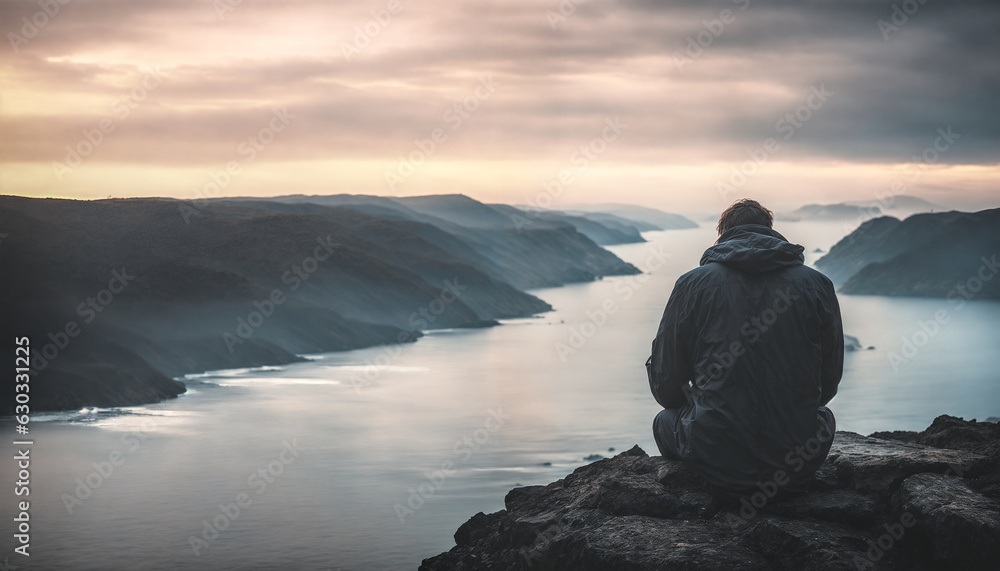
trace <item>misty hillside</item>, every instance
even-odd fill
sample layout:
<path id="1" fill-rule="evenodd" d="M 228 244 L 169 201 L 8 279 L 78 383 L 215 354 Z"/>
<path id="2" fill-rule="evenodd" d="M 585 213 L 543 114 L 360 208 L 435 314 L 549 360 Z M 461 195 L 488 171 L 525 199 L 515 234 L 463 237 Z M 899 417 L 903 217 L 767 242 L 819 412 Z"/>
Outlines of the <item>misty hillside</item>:
<path id="1" fill-rule="evenodd" d="M 523 289 L 639 272 L 563 222 L 517 229 L 500 223 L 479 230 L 427 213 L 428 206 L 354 197 L 351 208 L 293 200 L 219 200 L 190 203 L 159 199 L 79 201 L 0 196 L 0 228 L 7 235 L 0 244 L 0 263 L 5 269 L 2 294 L 3 332 L 10 337 L 30 335 L 39 374 L 32 379 L 32 405 L 36 410 L 136 404 L 174 396 L 185 389 L 169 377 L 207 370 L 293 362 L 299 355 L 415 340 L 423 329 L 492 326 L 497 319 L 532 315 L 552 308 Z M 462 205 L 474 213 L 491 207 L 477 203 Z"/>
<path id="2" fill-rule="evenodd" d="M 490 204 L 489 206 L 493 211 L 502 215 L 508 226 L 518 229 L 527 228 L 554 228 L 570 226 L 599 245 L 609 245 L 646 242 L 641 233 L 640 227 L 645 228 L 645 224 L 622 219 L 618 220 L 611 219 L 599 221 L 588 216 L 568 214 L 564 212 L 552 210 L 525 210 L 502 204 Z"/>
<path id="3" fill-rule="evenodd" d="M 601 220 L 589 215 L 575 215 L 554 211 L 542 211 L 536 214 L 537 219 L 568 222 L 578 231 L 585 235 L 599 245 L 608 245 L 646 242 L 641 233 L 640 226 L 646 227 L 645 224 L 638 223 L 620 222 L 612 218 Z M 529 219 L 533 224 L 535 219 Z"/>
<path id="4" fill-rule="evenodd" d="M 421 231 L 425 237 L 480 267 L 490 275 L 521 289 L 555 286 L 566 283 L 592 280 L 600 276 L 638 273 L 637 269 L 603 249 L 594 247 L 596 240 L 563 218 L 543 219 L 506 205 L 488 205 L 459 194 L 401 198 L 355 195 L 312 196 L 296 195 L 259 199 L 286 204 L 336 206 L 358 211 L 386 219 L 403 219 L 426 224 Z M 589 239 L 581 242 L 581 234 Z"/>
<path id="5" fill-rule="evenodd" d="M 966 299 L 1000 299 L 1000 278 L 993 279 L 997 270 L 992 266 L 1000 249 L 1000 208 L 973 213 L 954 212 L 918 214 L 902 220 L 886 217 L 869 220 L 835 245 L 828 254 L 817 261 L 816 266 L 840 286 L 840 291 L 851 294 L 941 297 L 953 298 L 960 293 L 955 288 L 973 281 L 973 285 L 982 284 L 981 290 L 973 292 Z"/>
<path id="6" fill-rule="evenodd" d="M 697 224 L 682 216 L 640 206 L 616 204 L 578 206 L 573 210 L 541 210 L 533 208 L 521 208 L 503 204 L 485 204 L 461 194 L 435 195 L 415 197 L 386 197 L 344 194 L 327 196 L 288 195 L 266 199 L 286 203 L 311 203 L 346 207 L 379 216 L 395 216 L 413 220 L 424 221 L 475 241 L 475 236 L 484 231 L 531 229 L 573 229 L 600 246 L 644 242 L 640 232 L 649 231 L 696 228 Z M 537 278 L 527 278 L 520 284 L 526 288 L 537 282 Z"/>
<path id="7" fill-rule="evenodd" d="M 632 219 L 613 214 L 602 212 L 567 211 L 568 214 L 579 216 L 591 220 L 596 221 L 609 228 L 627 231 L 634 228 L 640 232 L 647 231 L 680 229 L 695 228 L 686 223 L 674 222 L 676 223 L 659 225 L 640 220 Z M 669 215 L 682 218 L 680 215 Z"/>
<path id="8" fill-rule="evenodd" d="M 641 230 L 664 230 L 687 229 L 699 227 L 697 223 L 681 215 L 665 212 L 655 209 L 636 205 L 615 203 L 576 205 L 566 211 L 574 214 L 581 212 L 594 214 L 593 219 L 600 221 L 606 220 L 608 215 L 613 216 L 620 220 L 624 219 L 649 225 Z"/>

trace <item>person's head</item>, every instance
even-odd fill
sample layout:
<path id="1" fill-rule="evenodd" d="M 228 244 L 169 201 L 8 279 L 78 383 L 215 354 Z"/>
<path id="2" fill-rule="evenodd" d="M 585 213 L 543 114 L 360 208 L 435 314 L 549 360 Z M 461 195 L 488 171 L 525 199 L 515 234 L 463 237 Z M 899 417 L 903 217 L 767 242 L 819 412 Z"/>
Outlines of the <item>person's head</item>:
<path id="1" fill-rule="evenodd" d="M 737 226 L 747 224 L 755 224 L 771 228 L 773 224 L 773 213 L 758 202 L 751 199 L 746 198 L 738 200 L 734 203 L 723 212 L 720 217 L 717 228 L 719 236 L 721 236 L 730 229 Z"/>

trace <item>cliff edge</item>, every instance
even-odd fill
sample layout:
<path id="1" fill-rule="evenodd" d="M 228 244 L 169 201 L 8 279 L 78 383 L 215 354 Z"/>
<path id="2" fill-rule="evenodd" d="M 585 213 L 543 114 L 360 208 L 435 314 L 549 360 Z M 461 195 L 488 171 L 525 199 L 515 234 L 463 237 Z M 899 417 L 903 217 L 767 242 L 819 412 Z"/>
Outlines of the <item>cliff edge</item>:
<path id="1" fill-rule="evenodd" d="M 878 433 L 868 437 L 849 432 L 837 432 L 831 452 L 806 494 L 783 499 L 775 495 L 776 482 L 763 482 L 738 504 L 720 508 L 713 504 L 700 479 L 680 462 L 650 456 L 637 446 L 613 458 L 592 463 L 549 485 L 514 488 L 505 498 L 506 509 L 492 514 L 477 513 L 456 531 L 454 549 L 423 561 L 420 570 L 467 569 L 550 569 L 613 570 L 677 569 L 785 570 L 874 569 L 879 570 L 996 569 L 1000 558 L 1000 424 L 940 416 L 926 431 Z"/>

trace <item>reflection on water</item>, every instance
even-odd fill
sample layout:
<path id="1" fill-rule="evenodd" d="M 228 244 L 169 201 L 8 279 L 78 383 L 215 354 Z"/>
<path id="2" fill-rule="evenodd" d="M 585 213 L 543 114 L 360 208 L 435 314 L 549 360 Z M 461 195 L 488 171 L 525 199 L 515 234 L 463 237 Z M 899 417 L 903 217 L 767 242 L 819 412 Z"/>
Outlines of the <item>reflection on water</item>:
<path id="1" fill-rule="evenodd" d="M 637 443 L 649 452 L 655 451 L 649 426 L 658 408 L 648 391 L 643 364 L 664 305 L 677 275 L 693 267 L 714 237 L 710 228 L 648 234 L 652 242 L 612 248 L 621 256 L 652 273 L 535 291 L 556 309 L 540 318 L 511 320 L 496 328 L 432 332 L 414 344 L 311 356 L 307 363 L 188 375 L 189 395 L 151 406 L 34 415 L 32 428 L 32 558 L 12 562 L 25 569 L 414 569 L 421 559 L 452 547 L 454 530 L 474 513 L 502 509 L 504 495 L 512 486 L 548 483 L 565 475 L 592 455 L 610 456 Z M 1000 387 L 995 369 L 1000 303 L 975 302 L 956 312 L 941 300 L 841 296 L 846 331 L 877 349 L 849 354 L 840 394 L 832 403 L 840 428 L 864 433 L 884 429 L 922 429 L 940 412 L 980 419 L 1000 414 Z M 894 369 L 887 356 L 940 308 L 951 309 L 951 319 L 911 358 Z M 844 232 L 839 226 L 783 224 L 779 230 L 808 249 L 827 248 Z M 210 542 L 204 539 L 206 521 L 226 526 Z M 0 462 L 0 478 L 15 480 L 13 462 Z M 230 507 L 241 493 L 250 501 L 235 518 Z M 11 494 L 0 509 L 5 518 L 15 506 Z M 195 556 L 190 537 L 207 542 Z"/>

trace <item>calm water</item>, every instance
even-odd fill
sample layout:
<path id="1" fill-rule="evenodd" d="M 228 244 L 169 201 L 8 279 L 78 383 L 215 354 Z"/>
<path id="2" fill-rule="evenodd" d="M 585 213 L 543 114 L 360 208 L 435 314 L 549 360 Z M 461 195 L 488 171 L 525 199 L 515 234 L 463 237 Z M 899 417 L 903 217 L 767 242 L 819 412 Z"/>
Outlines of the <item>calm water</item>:
<path id="1" fill-rule="evenodd" d="M 189 380 L 190 394 L 168 403 L 118 410 L 36 416 L 32 425 L 31 558 L 13 554 L 7 523 L 3 557 L 26 569 L 414 569 L 421 559 L 452 547 L 452 532 L 473 513 L 501 510 L 505 493 L 513 486 L 548 483 L 565 475 L 592 454 L 610 455 L 636 444 L 655 453 L 650 426 L 658 407 L 648 392 L 643 365 L 665 301 L 677 276 L 693 266 L 714 237 L 710 228 L 648 234 L 651 243 L 613 247 L 617 254 L 651 273 L 639 278 L 619 278 L 534 292 L 557 309 L 537 319 L 514 320 L 492 329 L 438 331 L 398 351 L 379 348 L 315 356 L 313 362 L 251 371 L 231 371 Z M 943 300 L 840 296 L 846 332 L 877 349 L 847 355 L 845 378 L 833 405 L 840 429 L 864 433 L 884 429 L 923 429 L 940 413 L 983 419 L 1000 415 L 1000 381 L 996 363 L 1000 339 L 1000 302 L 974 302 L 958 310 Z M 784 224 L 778 229 L 808 249 L 827 248 L 846 232 L 839 225 Z M 941 309 L 950 317 L 910 360 L 893 368 L 888 357 Z M 15 507 L 13 446 L 0 470 L 7 487 L 0 513 L 10 523 Z M 195 554 L 187 538 L 202 537 L 204 519 L 226 528 Z M 240 498 L 245 506 L 226 515 L 219 508 Z M 414 491 L 430 498 L 407 505 Z M 86 495 L 68 511 L 64 500 Z M 0 430 L 13 435 L 10 420 L 0 422 Z M 78 489 L 78 481 L 97 485 Z"/>

